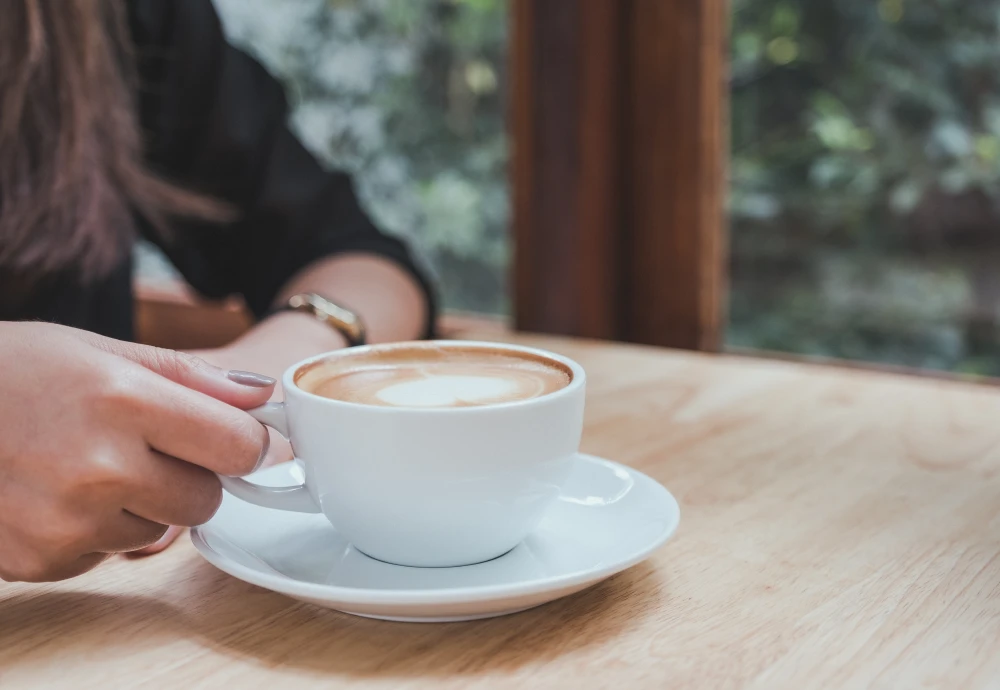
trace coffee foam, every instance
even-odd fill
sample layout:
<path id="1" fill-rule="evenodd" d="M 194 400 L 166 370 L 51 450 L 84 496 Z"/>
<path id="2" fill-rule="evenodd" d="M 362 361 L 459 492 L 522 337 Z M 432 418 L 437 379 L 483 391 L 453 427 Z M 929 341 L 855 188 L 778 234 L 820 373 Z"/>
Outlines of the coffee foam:
<path id="1" fill-rule="evenodd" d="M 376 393 L 376 397 L 388 405 L 412 407 L 443 407 L 461 405 L 471 405 L 511 397 L 519 399 L 525 396 L 519 394 L 518 381 L 499 376 L 439 374 L 431 372 L 421 372 L 423 378 L 391 384 Z M 541 387 L 540 382 L 534 382 L 537 388 Z M 536 392 L 526 397 L 537 397 Z"/>
<path id="2" fill-rule="evenodd" d="M 371 405 L 424 408 L 460 407 L 479 406 L 535 398 L 566 387 L 572 378 L 571 372 L 561 364 L 533 356 L 501 350 L 423 346 L 410 346 L 388 349 L 314 363 L 297 371 L 294 379 L 300 388 L 323 397 Z"/>

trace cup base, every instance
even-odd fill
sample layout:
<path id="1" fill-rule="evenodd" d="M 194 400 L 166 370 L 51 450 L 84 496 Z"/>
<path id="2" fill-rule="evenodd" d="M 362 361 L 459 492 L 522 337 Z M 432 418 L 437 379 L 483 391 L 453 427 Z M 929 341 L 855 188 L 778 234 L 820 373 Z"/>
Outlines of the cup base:
<path id="1" fill-rule="evenodd" d="M 367 551 L 352 544 L 353 548 L 368 558 L 391 565 L 395 566 L 426 569 L 432 570 L 437 569 L 468 567 L 490 562 L 496 560 L 505 556 L 518 546 L 521 542 L 519 542 L 512 547 L 508 548 L 494 556 L 489 557 L 467 562 L 462 562 L 439 564 L 432 565 L 407 563 L 373 555 Z"/>

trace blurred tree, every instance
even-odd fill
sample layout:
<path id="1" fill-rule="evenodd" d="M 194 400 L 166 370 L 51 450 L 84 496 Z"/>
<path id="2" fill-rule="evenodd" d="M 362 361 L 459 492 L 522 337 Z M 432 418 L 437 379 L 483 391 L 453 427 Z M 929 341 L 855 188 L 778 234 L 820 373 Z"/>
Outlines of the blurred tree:
<path id="1" fill-rule="evenodd" d="M 733 250 L 730 342 L 739 345 L 1000 374 L 1000 351 L 995 324 L 1000 300 L 1000 167 L 1000 6 L 988 0 L 733 0 L 731 221 Z"/>

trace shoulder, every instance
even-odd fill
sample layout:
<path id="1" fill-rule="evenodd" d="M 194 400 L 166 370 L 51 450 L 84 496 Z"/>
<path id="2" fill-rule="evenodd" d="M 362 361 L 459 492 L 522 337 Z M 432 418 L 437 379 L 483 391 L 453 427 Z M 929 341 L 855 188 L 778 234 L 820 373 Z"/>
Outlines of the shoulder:
<path id="1" fill-rule="evenodd" d="M 139 120 L 144 134 L 147 162 L 159 169 L 176 176 L 191 166 L 196 154 L 196 143 L 204 131 L 217 97 L 217 86 L 223 72 L 227 46 L 219 19 L 211 0 L 126 0 L 127 16 L 133 45 L 135 71 L 139 84 L 136 100 Z"/>
<path id="2" fill-rule="evenodd" d="M 158 52 L 165 49 L 207 46 L 223 40 L 219 18 L 211 0 L 126 0 L 129 26 L 135 46 L 140 53 L 151 49 Z"/>

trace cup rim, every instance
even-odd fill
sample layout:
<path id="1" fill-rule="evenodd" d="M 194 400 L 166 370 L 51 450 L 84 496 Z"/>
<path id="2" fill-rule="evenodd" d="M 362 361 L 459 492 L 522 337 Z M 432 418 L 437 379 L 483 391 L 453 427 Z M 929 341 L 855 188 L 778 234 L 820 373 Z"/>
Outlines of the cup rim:
<path id="1" fill-rule="evenodd" d="M 569 396 L 585 386 L 586 374 L 582 366 L 568 357 L 540 348 L 503 342 L 460 340 L 424 340 L 372 344 L 347 348 L 321 353 L 302 360 L 288 367 L 282 375 L 282 383 L 286 400 L 291 395 L 298 395 L 310 400 L 338 407 L 387 414 L 460 414 L 464 415 L 483 414 L 496 410 L 549 404 L 563 397 Z M 498 350 L 530 355 L 559 363 L 571 371 L 572 377 L 568 385 L 550 393 L 536 397 L 499 403 L 461 407 L 414 407 L 373 405 L 324 397 L 300 388 L 295 382 L 294 375 L 301 368 L 332 357 L 360 355 L 378 349 L 408 348 L 409 347 L 448 347 Z"/>

